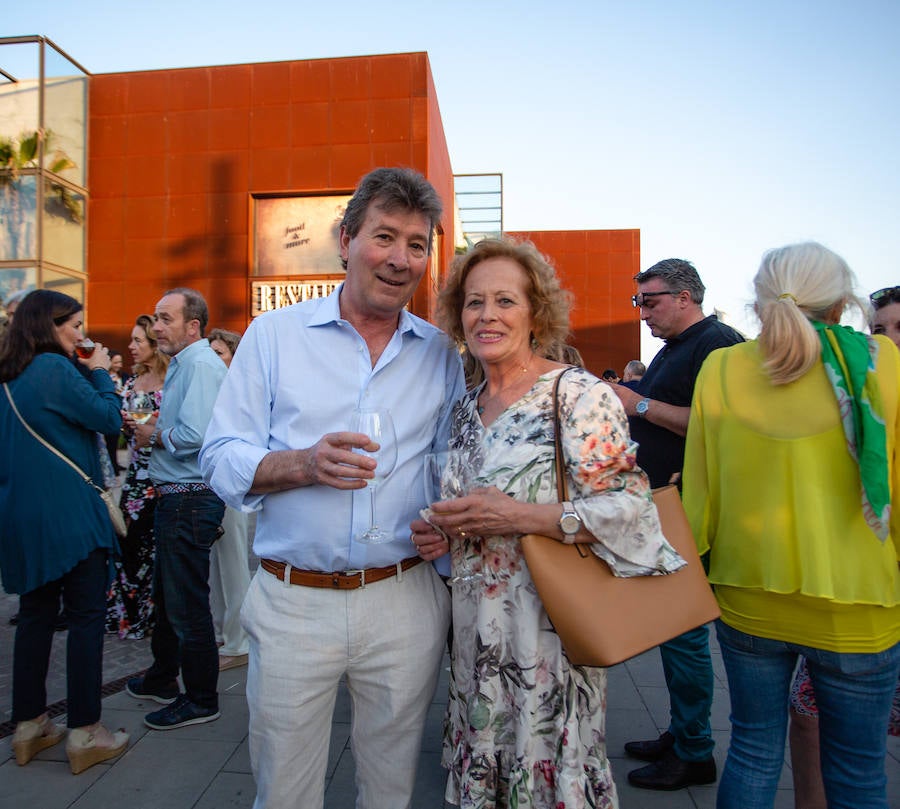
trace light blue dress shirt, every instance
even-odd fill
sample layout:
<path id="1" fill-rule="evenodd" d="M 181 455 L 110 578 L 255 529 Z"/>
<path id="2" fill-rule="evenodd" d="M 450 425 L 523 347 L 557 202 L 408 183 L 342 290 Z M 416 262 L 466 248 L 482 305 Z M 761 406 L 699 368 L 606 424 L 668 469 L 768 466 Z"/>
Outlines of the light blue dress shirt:
<path id="1" fill-rule="evenodd" d="M 156 425 L 165 450 L 154 446 L 149 465 L 149 476 L 154 483 L 203 482 L 198 463 L 198 456 L 220 387 L 227 371 L 226 366 L 210 347 L 207 339 L 201 339 L 183 349 L 171 359 L 164 383 L 161 407 Z"/>
<path id="2" fill-rule="evenodd" d="M 431 324 L 403 310 L 398 327 L 373 369 L 365 339 L 339 313 L 340 286 L 331 296 L 297 304 L 256 317 L 242 340 L 220 393 L 199 460 L 206 481 L 229 506 L 245 511 L 259 511 L 253 549 L 258 556 L 286 562 L 299 569 L 326 571 L 362 569 L 393 564 L 416 553 L 408 526 L 425 504 L 423 475 L 425 453 L 447 448 L 451 407 L 465 390 L 460 356 L 448 337 Z M 392 532 L 395 540 L 375 546 L 354 541 L 369 525 L 369 491 L 365 488 L 349 492 L 318 484 L 264 495 L 248 494 L 260 461 L 271 451 L 309 448 L 327 433 L 350 430 L 355 410 L 368 407 L 389 408 L 397 432 L 398 458 L 394 471 L 377 487 L 377 519 L 379 526 Z"/>

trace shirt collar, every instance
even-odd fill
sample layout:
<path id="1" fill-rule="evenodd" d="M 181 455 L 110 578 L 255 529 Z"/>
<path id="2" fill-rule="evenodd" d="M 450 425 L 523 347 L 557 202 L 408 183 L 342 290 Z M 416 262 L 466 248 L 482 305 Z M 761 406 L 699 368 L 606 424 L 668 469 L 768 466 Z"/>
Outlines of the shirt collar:
<path id="1" fill-rule="evenodd" d="M 209 341 L 205 338 L 201 338 L 201 339 L 190 344 L 173 356 L 171 358 L 170 362 L 183 362 L 191 356 L 194 353 L 201 350 L 205 347 L 209 347 Z"/>
<path id="2" fill-rule="evenodd" d="M 346 322 L 341 315 L 339 301 L 340 294 L 343 287 L 343 281 L 330 295 L 322 299 L 309 321 L 309 326 L 319 326 Z M 421 319 L 412 315 L 406 308 L 400 311 L 397 330 L 402 334 L 410 332 L 415 336 L 421 338 L 425 337 L 425 324 Z"/>

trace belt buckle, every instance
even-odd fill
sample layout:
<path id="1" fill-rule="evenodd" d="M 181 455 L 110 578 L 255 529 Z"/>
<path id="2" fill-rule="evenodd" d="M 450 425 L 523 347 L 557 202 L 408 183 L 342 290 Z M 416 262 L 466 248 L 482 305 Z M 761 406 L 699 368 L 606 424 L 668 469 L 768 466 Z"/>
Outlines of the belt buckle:
<path id="1" fill-rule="evenodd" d="M 360 581 L 359 589 L 364 589 L 366 586 L 366 569 L 357 569 L 344 571 L 343 570 L 342 575 L 349 577 L 359 575 Z M 338 577 L 340 574 L 333 574 L 332 580 L 335 587 L 338 588 Z"/>

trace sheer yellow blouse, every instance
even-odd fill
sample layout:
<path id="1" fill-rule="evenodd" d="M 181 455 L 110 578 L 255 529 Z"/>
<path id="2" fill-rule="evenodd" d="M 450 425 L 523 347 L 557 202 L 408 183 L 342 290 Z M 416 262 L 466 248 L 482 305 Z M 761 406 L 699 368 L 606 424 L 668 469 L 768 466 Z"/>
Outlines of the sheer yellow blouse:
<path id="1" fill-rule="evenodd" d="M 784 386 L 772 386 L 763 370 L 756 340 L 715 351 L 706 360 L 697 379 L 686 441 L 683 498 L 700 553 L 710 552 L 710 575 L 726 624 L 749 634 L 841 652 L 879 652 L 900 641 L 900 513 L 896 501 L 900 487 L 895 454 L 900 406 L 900 353 L 889 339 L 879 336 L 878 376 L 885 418 L 892 498 L 891 535 L 881 543 L 863 520 L 858 466 L 847 450 L 835 397 L 821 361 L 799 380 Z"/>

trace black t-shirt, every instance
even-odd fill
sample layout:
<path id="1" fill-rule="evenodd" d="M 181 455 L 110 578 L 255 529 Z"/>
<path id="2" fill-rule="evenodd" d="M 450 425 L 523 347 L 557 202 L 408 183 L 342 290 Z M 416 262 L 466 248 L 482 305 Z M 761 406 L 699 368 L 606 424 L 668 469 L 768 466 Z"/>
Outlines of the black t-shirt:
<path id="1" fill-rule="evenodd" d="M 715 349 L 743 342 L 744 338 L 734 329 L 720 322 L 714 315 L 710 315 L 669 340 L 654 358 L 642 379 L 638 381 L 635 390 L 643 397 L 682 407 L 690 406 L 696 379 L 704 360 Z M 667 485 L 674 472 L 681 472 L 684 458 L 685 438 L 640 417 L 629 417 L 631 435 L 639 445 L 637 456 L 638 465 L 648 474 L 652 487 Z"/>

